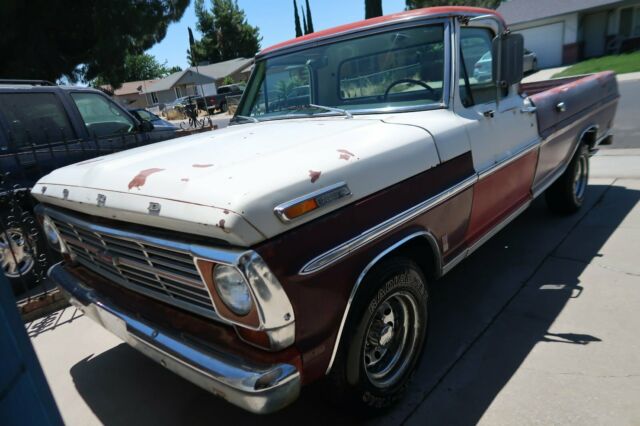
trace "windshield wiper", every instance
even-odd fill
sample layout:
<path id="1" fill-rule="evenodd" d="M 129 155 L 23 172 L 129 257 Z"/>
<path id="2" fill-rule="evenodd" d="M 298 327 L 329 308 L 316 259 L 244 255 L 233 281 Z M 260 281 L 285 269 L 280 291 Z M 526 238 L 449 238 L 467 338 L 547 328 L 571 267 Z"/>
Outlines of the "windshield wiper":
<path id="1" fill-rule="evenodd" d="M 235 122 L 239 119 L 252 122 L 254 123 L 258 123 L 261 121 L 254 117 L 239 115 L 235 115 L 232 121 Z"/>
<path id="2" fill-rule="evenodd" d="M 353 115 L 348 111 L 343 109 L 325 106 L 321 105 L 313 104 L 309 104 L 310 107 L 321 109 L 329 112 L 333 112 L 338 113 L 345 116 L 349 119 L 353 118 Z"/>

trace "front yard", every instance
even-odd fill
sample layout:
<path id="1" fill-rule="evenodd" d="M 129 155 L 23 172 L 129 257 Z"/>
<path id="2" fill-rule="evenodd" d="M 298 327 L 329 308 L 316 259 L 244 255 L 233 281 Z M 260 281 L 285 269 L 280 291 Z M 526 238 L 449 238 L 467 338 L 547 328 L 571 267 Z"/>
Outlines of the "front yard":
<path id="1" fill-rule="evenodd" d="M 615 55 L 606 56 L 587 60 L 576 64 L 560 72 L 553 75 L 553 78 L 585 74 L 608 70 L 612 70 L 619 74 L 634 72 L 640 71 L 640 51 L 637 52 Z"/>

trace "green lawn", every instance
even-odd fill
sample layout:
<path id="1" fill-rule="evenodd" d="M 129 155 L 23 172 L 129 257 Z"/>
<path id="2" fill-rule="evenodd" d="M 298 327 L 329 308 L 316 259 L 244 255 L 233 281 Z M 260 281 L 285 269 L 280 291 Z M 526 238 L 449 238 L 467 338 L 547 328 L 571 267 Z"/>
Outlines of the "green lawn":
<path id="1" fill-rule="evenodd" d="M 576 64 L 559 73 L 557 73 L 552 77 L 564 77 L 568 76 L 592 73 L 601 71 L 610 70 L 614 71 L 619 74 L 640 71 L 640 51 L 637 52 L 607 56 L 587 60 Z"/>

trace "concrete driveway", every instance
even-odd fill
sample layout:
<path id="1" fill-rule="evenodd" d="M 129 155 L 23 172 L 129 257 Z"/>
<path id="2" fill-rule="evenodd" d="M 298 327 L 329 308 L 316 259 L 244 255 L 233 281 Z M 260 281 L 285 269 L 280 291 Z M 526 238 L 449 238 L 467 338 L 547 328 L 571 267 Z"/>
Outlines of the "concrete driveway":
<path id="1" fill-rule="evenodd" d="M 367 421 L 373 424 L 540 424 L 557 423 L 586 424 L 640 424 L 640 236 L 640 149 L 607 149 L 592 159 L 592 172 L 586 204 L 578 214 L 566 218 L 550 215 L 540 198 L 526 212 L 443 279 L 431 285 L 432 308 L 429 338 L 424 356 L 406 397 L 386 415 Z M 70 425 L 105 424 L 111 425 L 218 424 L 344 424 L 364 421 L 325 405 L 316 388 L 305 389 L 299 401 L 279 414 L 258 418 L 229 405 L 146 359 L 70 307 L 27 327 L 65 422 Z M 616 121 L 616 132 L 621 125 L 630 144 L 637 143 L 638 119 L 621 114 L 625 122 Z M 623 101 L 638 107 L 640 101 L 623 93 Z M 631 94 L 640 87 L 640 82 L 631 83 Z"/>

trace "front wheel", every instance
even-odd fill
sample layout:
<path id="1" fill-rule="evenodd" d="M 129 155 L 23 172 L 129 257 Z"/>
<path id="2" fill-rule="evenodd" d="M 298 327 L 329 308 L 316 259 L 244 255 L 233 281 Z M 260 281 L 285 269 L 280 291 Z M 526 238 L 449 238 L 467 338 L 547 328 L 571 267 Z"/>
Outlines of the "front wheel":
<path id="1" fill-rule="evenodd" d="M 548 207 L 551 211 L 561 214 L 568 214 L 573 213 L 579 210 L 583 204 L 587 188 L 589 172 L 589 153 L 587 145 L 581 144 L 566 170 L 547 190 L 545 195 Z"/>
<path id="2" fill-rule="evenodd" d="M 426 337 L 428 310 L 427 283 L 421 269 L 412 261 L 405 258 L 392 258 L 384 262 L 371 271 L 361 286 L 360 293 L 354 302 L 334 365 L 329 376 L 334 396 L 340 404 L 346 403 L 367 411 L 385 409 L 403 396 L 420 356 Z"/>

